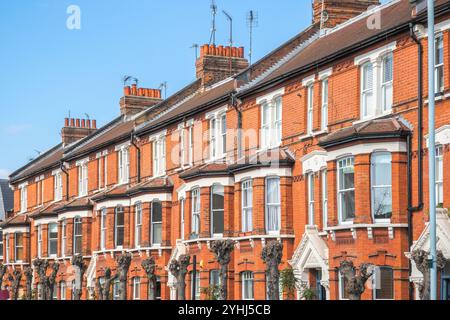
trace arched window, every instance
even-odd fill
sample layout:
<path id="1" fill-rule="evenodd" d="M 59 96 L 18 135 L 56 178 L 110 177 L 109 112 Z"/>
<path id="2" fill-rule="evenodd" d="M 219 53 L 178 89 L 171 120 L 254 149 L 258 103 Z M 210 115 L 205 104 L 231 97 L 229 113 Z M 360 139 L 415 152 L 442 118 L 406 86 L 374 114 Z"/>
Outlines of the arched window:
<path id="1" fill-rule="evenodd" d="M 242 300 L 254 300 L 254 279 L 253 272 L 247 271 L 241 273 L 242 285 Z"/>
<path id="2" fill-rule="evenodd" d="M 73 254 L 81 254 L 82 252 L 82 221 L 81 217 L 78 216 L 74 218 L 73 235 Z"/>
<path id="3" fill-rule="evenodd" d="M 125 232 L 124 223 L 124 208 L 121 206 L 117 206 L 115 209 L 115 232 L 114 237 L 115 243 L 115 247 L 118 248 L 122 247 L 124 243 L 124 230 Z"/>
<path id="4" fill-rule="evenodd" d="M 372 154 L 371 165 L 371 170 L 372 206 L 372 213 L 374 220 L 381 219 L 390 219 L 392 215 L 392 164 L 391 166 L 392 158 L 390 152 L 376 152 Z"/>

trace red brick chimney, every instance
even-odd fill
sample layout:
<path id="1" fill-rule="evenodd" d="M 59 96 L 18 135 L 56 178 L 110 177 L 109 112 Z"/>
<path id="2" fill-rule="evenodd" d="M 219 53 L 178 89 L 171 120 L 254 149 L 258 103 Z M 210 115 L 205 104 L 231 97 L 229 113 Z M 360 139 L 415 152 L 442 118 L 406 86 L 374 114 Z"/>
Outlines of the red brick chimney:
<path id="1" fill-rule="evenodd" d="M 377 0 L 314 0 L 312 5 L 313 7 L 313 24 L 321 24 L 322 11 L 324 19 L 323 28 L 332 28 L 366 11 L 370 6 L 379 5 L 381 1 Z"/>
<path id="2" fill-rule="evenodd" d="M 200 55 L 196 62 L 196 75 L 198 79 L 202 79 L 203 86 L 211 85 L 226 78 L 236 74 L 246 69 L 249 65 L 248 60 L 244 58 L 244 47 L 230 47 L 210 45 L 206 45 L 201 46 Z"/>
<path id="3" fill-rule="evenodd" d="M 120 106 L 121 114 L 126 115 L 132 115 L 137 113 L 152 106 L 157 104 L 162 101 L 161 94 L 161 90 L 157 89 L 142 88 L 138 88 L 136 84 L 133 84 L 131 87 L 129 86 L 124 87 L 124 96 L 120 100 Z"/>
<path id="4" fill-rule="evenodd" d="M 61 131 L 62 141 L 64 145 L 70 144 L 79 140 L 93 133 L 97 130 L 96 124 L 96 120 L 84 119 L 65 118 L 64 126 Z"/>

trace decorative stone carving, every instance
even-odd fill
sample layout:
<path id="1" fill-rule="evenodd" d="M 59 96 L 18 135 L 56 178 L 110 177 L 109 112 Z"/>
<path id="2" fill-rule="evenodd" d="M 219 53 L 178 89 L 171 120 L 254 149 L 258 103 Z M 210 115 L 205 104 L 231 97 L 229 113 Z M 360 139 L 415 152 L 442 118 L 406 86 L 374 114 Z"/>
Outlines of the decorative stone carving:
<path id="1" fill-rule="evenodd" d="M 25 277 L 26 283 L 26 300 L 32 300 L 32 287 L 33 271 L 31 267 L 27 266 L 26 266 L 23 273 Z"/>
<path id="2" fill-rule="evenodd" d="M 120 300 L 126 300 L 127 298 L 127 276 L 128 272 L 131 262 L 132 257 L 131 253 L 124 253 L 117 258 L 116 261 L 118 265 L 117 273 L 119 281 L 119 294 Z"/>
<path id="3" fill-rule="evenodd" d="M 141 265 L 145 272 L 147 276 L 148 280 L 148 300 L 155 300 L 156 298 L 156 277 L 155 273 L 156 269 L 156 265 L 154 257 L 150 257 L 143 261 L 142 261 Z"/>
<path id="4" fill-rule="evenodd" d="M 219 295 L 218 300 L 227 300 L 227 291 L 228 269 L 228 265 L 231 259 L 231 255 L 234 249 L 234 241 L 229 239 L 226 240 L 218 240 L 211 242 L 211 250 L 215 255 L 216 259 L 220 266 L 219 275 L 221 282 L 220 281 Z"/>
<path id="5" fill-rule="evenodd" d="M 86 264 L 84 263 L 83 258 L 81 255 L 76 255 L 72 257 L 72 262 L 71 260 L 72 265 L 75 269 L 75 288 L 73 288 L 73 300 L 80 300 L 82 295 L 83 281 L 84 274 L 87 268 Z"/>
<path id="6" fill-rule="evenodd" d="M 2 287 L 3 279 L 4 275 L 5 275 L 7 270 L 7 266 L 6 266 L 2 264 L 0 264 L 0 288 Z"/>
<path id="7" fill-rule="evenodd" d="M 430 262 L 428 258 L 430 253 L 423 250 L 416 250 L 411 253 L 411 258 L 414 262 L 418 270 L 422 273 L 423 277 L 422 282 L 418 284 L 418 287 L 420 300 L 430 300 Z M 437 258 L 436 256 L 438 270 L 442 270 L 445 266 L 446 260 L 441 251 L 437 251 Z"/>
<path id="8" fill-rule="evenodd" d="M 186 255 L 180 255 L 180 256 L 177 262 L 177 260 L 172 260 L 169 265 L 169 270 L 172 274 L 177 280 L 177 300 L 186 300 L 185 295 L 185 290 L 186 286 L 185 279 L 187 273 L 187 269 L 190 263 L 190 256 Z"/>
<path id="9" fill-rule="evenodd" d="M 22 272 L 19 270 L 14 270 L 12 276 L 10 273 L 8 277 L 8 278 L 11 283 L 11 292 L 12 292 L 11 296 L 11 300 L 17 300 L 18 298 L 18 291 L 20 283 L 22 276 Z"/>
<path id="10" fill-rule="evenodd" d="M 358 276 L 352 260 L 343 260 L 340 264 L 339 270 L 346 280 L 346 284 L 344 289 L 348 295 L 350 300 L 360 300 L 362 294 L 365 290 L 365 284 L 370 277 L 371 277 L 373 272 L 369 272 L 369 268 L 373 265 L 369 264 L 364 264 L 360 265 L 359 272 Z"/>
<path id="11" fill-rule="evenodd" d="M 110 300 L 110 294 L 111 286 L 113 282 L 117 277 L 118 275 L 111 276 L 111 269 L 106 267 L 104 275 L 104 280 L 103 285 L 101 284 L 100 279 L 100 278 L 97 279 L 96 284 L 98 295 L 98 299 L 101 300 Z"/>
<path id="12" fill-rule="evenodd" d="M 279 265 L 281 261 L 283 253 L 283 246 L 281 242 L 277 241 L 269 241 L 263 249 L 261 255 L 262 259 L 266 265 L 266 276 L 268 287 L 268 300 L 279 300 L 279 280 L 280 276 Z"/>

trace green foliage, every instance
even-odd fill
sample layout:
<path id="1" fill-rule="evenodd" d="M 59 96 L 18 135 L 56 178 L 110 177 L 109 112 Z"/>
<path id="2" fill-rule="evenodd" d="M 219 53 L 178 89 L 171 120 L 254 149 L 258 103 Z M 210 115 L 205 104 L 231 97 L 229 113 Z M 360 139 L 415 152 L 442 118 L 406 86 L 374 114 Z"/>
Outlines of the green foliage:
<path id="1" fill-rule="evenodd" d="M 295 292 L 297 288 L 298 283 L 298 279 L 295 277 L 294 270 L 290 267 L 286 268 L 280 272 L 280 284 L 282 289 L 287 295 L 287 300 L 293 300 L 295 297 Z"/>
<path id="2" fill-rule="evenodd" d="M 305 300 L 315 300 L 316 298 L 316 291 L 310 288 L 306 287 L 304 287 L 302 291 L 302 295 L 301 298 Z"/>
<path id="3" fill-rule="evenodd" d="M 220 287 L 216 285 L 209 285 L 211 286 L 207 287 L 200 288 L 200 292 L 205 295 L 206 295 L 206 300 L 218 300 L 220 292 Z"/>

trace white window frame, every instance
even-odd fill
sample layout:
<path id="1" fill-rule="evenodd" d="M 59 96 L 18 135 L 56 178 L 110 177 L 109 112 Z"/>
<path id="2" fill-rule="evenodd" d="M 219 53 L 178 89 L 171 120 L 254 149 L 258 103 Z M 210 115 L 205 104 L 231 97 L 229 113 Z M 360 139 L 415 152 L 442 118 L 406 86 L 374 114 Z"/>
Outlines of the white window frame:
<path id="1" fill-rule="evenodd" d="M 354 219 L 355 218 L 345 219 L 344 220 L 342 209 L 342 195 L 347 192 L 355 192 L 355 186 L 352 187 L 354 188 L 344 189 L 340 190 L 340 170 L 345 168 L 352 167 L 354 171 L 354 157 L 350 156 L 349 157 L 345 157 L 337 160 L 338 161 L 337 168 L 337 185 L 338 207 L 338 216 L 340 224 L 352 224 Z M 350 162 L 351 166 L 347 163 L 345 165 L 345 167 L 340 167 L 341 162 L 343 164 L 344 162 Z"/>
<path id="2" fill-rule="evenodd" d="M 326 228 L 328 225 L 328 174 L 327 169 L 323 169 L 322 171 L 321 169 L 322 193 L 322 216 L 323 228 Z"/>
<path id="3" fill-rule="evenodd" d="M 121 146 L 118 151 L 118 174 L 119 172 L 118 178 L 119 184 L 126 184 L 129 182 L 130 166 L 130 159 L 129 161 L 130 153 L 129 147 L 128 145 L 126 146 Z"/>
<path id="4" fill-rule="evenodd" d="M 153 140 L 152 146 L 153 160 L 153 177 L 161 177 L 165 175 L 166 173 L 166 146 L 165 135 L 160 135 L 160 136 Z"/>
<path id="5" fill-rule="evenodd" d="M 361 119 L 369 119 L 376 115 L 376 100 L 375 91 L 376 81 L 375 77 L 376 71 L 374 65 L 370 60 L 361 65 Z M 366 76 L 368 82 L 370 74 L 372 78 L 372 86 L 366 88 Z M 368 102 L 371 101 L 371 104 Z"/>
<path id="6" fill-rule="evenodd" d="M 326 131 L 328 127 L 328 114 L 329 94 L 329 78 L 325 78 L 321 80 L 321 129 L 322 131 Z"/>
<path id="7" fill-rule="evenodd" d="M 82 253 L 82 233 L 83 229 L 82 224 L 82 218 L 78 216 L 74 218 L 73 223 L 73 246 L 72 251 L 73 255 L 80 254 Z M 81 240 L 80 249 L 78 253 L 77 251 L 77 239 L 80 238 Z M 77 234 L 77 225 L 81 226 L 80 227 L 80 234 Z"/>
<path id="8" fill-rule="evenodd" d="M 242 203 L 242 232 L 253 232 L 253 183 L 252 179 L 247 179 L 242 181 L 241 185 L 242 193 L 241 197 L 242 199 L 241 203 Z"/>
<path id="9" fill-rule="evenodd" d="M 179 129 L 179 154 L 180 164 L 180 168 L 184 168 L 186 165 L 186 157 L 185 138 L 185 130 L 184 126 L 180 126 Z"/>
<path id="10" fill-rule="evenodd" d="M 389 223 L 391 220 L 391 218 L 378 218 L 376 217 L 375 208 L 375 190 L 380 188 L 384 189 L 389 188 L 390 190 L 391 197 L 391 201 L 393 200 L 392 197 L 392 154 L 389 152 L 379 151 L 381 152 L 376 152 L 372 153 L 371 158 L 371 182 L 370 180 L 371 186 L 371 206 L 372 218 L 374 222 L 379 223 Z M 387 185 L 375 185 L 375 182 L 374 182 L 376 174 L 375 169 L 375 157 L 378 156 L 384 156 L 389 156 L 391 160 L 391 183 Z M 392 206 L 392 201 L 391 203 L 391 208 Z"/>
<path id="11" fill-rule="evenodd" d="M 66 300 L 66 292 L 67 288 L 66 287 L 66 283 L 65 281 L 61 281 L 60 284 L 60 300 Z"/>
<path id="12" fill-rule="evenodd" d="M 254 276 L 253 272 L 249 271 L 245 271 L 241 273 L 242 283 L 242 300 L 254 300 Z M 251 285 L 251 291 L 252 297 L 247 297 L 246 291 L 250 291 L 248 290 L 246 290 L 248 285 Z"/>
<path id="13" fill-rule="evenodd" d="M 379 267 L 376 267 L 374 272 L 372 276 L 372 288 L 373 300 L 395 300 L 395 293 L 394 280 L 395 282 L 394 275 L 394 270 L 392 267 L 388 266 L 383 266 Z M 381 269 L 390 269 L 392 273 L 393 278 L 392 276 L 393 284 L 392 282 L 393 287 L 392 294 L 392 298 L 390 299 L 381 299 L 377 298 L 377 294 L 378 284 L 381 280 L 379 282 L 378 277 L 382 278 L 381 277 Z"/>
<path id="14" fill-rule="evenodd" d="M 191 234 L 198 235 L 199 235 L 200 231 L 200 224 L 201 220 L 200 219 L 201 209 L 200 188 L 193 188 L 191 192 L 191 198 L 192 203 L 191 208 Z"/>
<path id="15" fill-rule="evenodd" d="M 185 236 L 185 199 L 183 198 L 181 198 L 179 204 L 180 202 L 180 239 L 183 240 L 184 240 Z"/>
<path id="16" fill-rule="evenodd" d="M 134 240 L 134 244 L 136 248 L 140 248 L 142 240 L 142 232 L 143 212 L 142 204 L 141 202 L 137 202 L 134 207 L 135 207 L 135 221 Z"/>
<path id="17" fill-rule="evenodd" d="M 313 124 L 314 118 L 314 82 L 309 82 L 306 87 L 307 97 L 307 134 L 310 135 L 313 133 L 314 122 Z"/>
<path id="18" fill-rule="evenodd" d="M 120 299 L 120 283 L 119 279 L 116 278 L 113 282 L 112 285 L 112 290 L 113 300 L 117 300 L 116 301 Z"/>
<path id="19" fill-rule="evenodd" d="M 445 88 L 445 70 L 444 65 L 445 57 L 443 35 L 442 33 L 437 33 L 435 36 L 435 48 L 436 52 L 435 61 L 435 68 L 434 72 L 435 78 L 435 93 L 436 95 L 441 94 L 444 92 Z M 439 62 L 438 56 L 437 55 L 440 49 L 441 51 L 442 49 L 442 62 Z M 442 70 L 442 78 L 439 77 L 439 71 Z M 440 86 L 438 85 L 441 81 L 442 82 Z"/>
<path id="20" fill-rule="evenodd" d="M 66 256 L 66 252 L 67 236 L 67 223 L 66 219 L 62 219 L 64 220 L 61 220 L 61 256 L 64 257 Z"/>
<path id="21" fill-rule="evenodd" d="M 125 236 L 125 208 L 122 206 L 116 206 L 114 209 L 114 247 L 117 249 L 122 249 L 124 244 Z M 120 212 L 123 216 L 123 225 L 119 225 L 118 222 L 118 218 L 119 210 L 120 210 Z M 119 228 L 123 234 L 122 244 L 118 244 L 118 240 Z"/>
<path id="22" fill-rule="evenodd" d="M 280 178 L 272 176 L 265 179 L 265 226 L 267 234 L 271 234 L 278 235 L 281 230 L 281 189 Z M 278 192 L 277 199 L 278 197 L 278 202 L 269 203 L 269 190 L 268 185 L 269 187 L 269 181 L 277 181 L 278 187 Z M 270 208 L 275 208 L 277 212 L 276 214 L 277 224 L 276 229 L 268 228 L 270 227 L 269 220 L 269 216 Z"/>
<path id="23" fill-rule="evenodd" d="M 270 100 L 265 100 L 261 102 L 261 131 L 260 136 L 261 144 L 260 148 L 262 150 L 275 148 L 280 146 L 282 141 L 282 95 L 276 95 Z"/>
<path id="24" fill-rule="evenodd" d="M 0 259 L 4 260 L 3 259 L 3 253 L 4 243 L 3 236 L 3 232 L 0 228 Z"/>
<path id="25" fill-rule="evenodd" d="M 38 258 L 42 258 L 42 225 L 38 225 L 37 228 L 37 252 Z"/>
<path id="26" fill-rule="evenodd" d="M 222 215 L 223 219 L 222 221 L 223 225 L 223 229 L 225 227 L 224 225 L 225 205 L 225 190 L 223 185 L 219 184 L 213 184 L 211 188 L 210 201 L 210 209 L 211 215 L 210 219 L 211 223 L 211 228 L 210 232 L 213 237 L 223 237 L 223 232 L 221 233 L 215 233 L 214 230 L 214 225 L 215 213 L 218 212 L 222 211 Z M 215 188 L 221 188 L 224 199 L 224 207 L 221 209 L 214 209 L 213 206 L 213 197 L 215 190 Z"/>
<path id="27" fill-rule="evenodd" d="M 133 300 L 139 300 L 141 299 L 140 294 L 140 289 L 141 281 L 140 277 L 134 277 L 133 280 Z"/>
<path id="28" fill-rule="evenodd" d="M 344 288 L 345 282 L 345 277 L 339 270 L 338 272 L 338 284 L 339 296 L 339 300 L 350 300 L 347 298 L 345 298 L 345 286 Z"/>
<path id="29" fill-rule="evenodd" d="M 5 250 L 5 256 L 4 258 L 6 263 L 9 263 L 10 261 L 10 238 L 9 234 L 6 234 L 5 237 L 5 244 L 4 242 Z"/>
<path id="30" fill-rule="evenodd" d="M 188 126 L 188 165 L 191 166 L 193 165 L 193 161 L 194 143 L 194 129 L 193 124 L 192 124 Z"/>
<path id="31" fill-rule="evenodd" d="M 314 172 L 309 172 L 307 175 L 307 190 L 308 210 L 308 225 L 310 226 L 314 226 L 315 224 L 315 217 L 314 213 L 315 207 L 314 186 Z"/>
<path id="32" fill-rule="evenodd" d="M 224 110 L 209 116 L 209 124 L 210 128 L 209 132 L 210 160 L 218 160 L 224 158 L 226 155 L 226 138 L 227 130 L 226 125 L 227 121 L 226 120 L 226 111 Z"/>
<path id="33" fill-rule="evenodd" d="M 82 197 L 87 195 L 88 191 L 88 171 L 87 162 L 83 162 L 78 165 L 78 197 Z"/>
<path id="34" fill-rule="evenodd" d="M 56 257 L 58 253 L 58 246 L 57 248 L 58 242 L 58 224 L 56 223 L 50 223 L 49 225 L 48 223 L 47 234 L 48 232 L 47 246 L 48 250 L 47 248 L 48 256 L 51 257 Z M 51 228 L 52 226 L 56 227 L 56 238 L 53 238 L 50 236 L 51 232 Z M 56 251 L 55 253 L 51 253 L 51 244 L 52 242 L 56 242 Z"/>
<path id="35" fill-rule="evenodd" d="M 162 227 L 163 221 L 163 207 L 162 202 L 158 200 L 154 200 L 151 204 L 151 242 L 152 246 L 159 246 L 162 244 L 163 236 L 162 231 L 163 231 Z M 159 205 L 161 209 L 161 220 L 159 221 L 154 221 L 154 209 L 155 204 Z M 161 238 L 159 242 L 155 240 L 155 226 L 157 226 L 157 225 L 161 226 Z"/>
<path id="36" fill-rule="evenodd" d="M 381 101 L 382 113 L 388 113 L 392 111 L 393 97 L 393 56 L 392 51 L 382 56 L 381 61 L 382 68 L 381 69 L 381 80 L 380 78 L 381 86 Z M 386 80 L 386 64 L 388 60 L 390 60 L 391 66 L 390 72 L 391 70 L 390 80 Z"/>
<path id="37" fill-rule="evenodd" d="M 27 186 L 25 185 L 21 187 L 20 188 L 20 211 L 21 213 L 25 213 L 27 210 L 28 199 L 27 198 Z"/>
<path id="38" fill-rule="evenodd" d="M 436 205 L 438 205 L 443 204 L 444 200 L 443 190 L 444 188 L 444 180 L 443 182 L 444 174 L 444 168 L 443 149 L 443 145 L 438 145 L 440 146 L 436 146 L 435 159 L 435 168 L 436 172 L 435 176 L 436 176 L 435 182 L 436 198 Z"/>
<path id="39" fill-rule="evenodd" d="M 62 175 L 60 171 L 54 174 L 54 200 L 55 202 L 63 200 L 62 199 L 63 194 L 62 185 Z"/>
<path id="40" fill-rule="evenodd" d="M 105 251 L 106 247 L 107 227 L 107 208 L 103 207 L 100 211 L 100 249 Z"/>
<path id="41" fill-rule="evenodd" d="M 14 233 L 14 260 L 16 263 L 20 263 L 23 262 L 24 254 L 25 254 L 23 248 L 24 250 L 24 234 L 21 232 L 18 232 Z M 22 255 L 21 259 L 18 259 L 18 250 L 21 249 L 22 249 Z M 20 245 L 18 245 L 18 241 L 17 241 L 19 236 L 20 236 L 22 240 L 22 244 Z"/>

